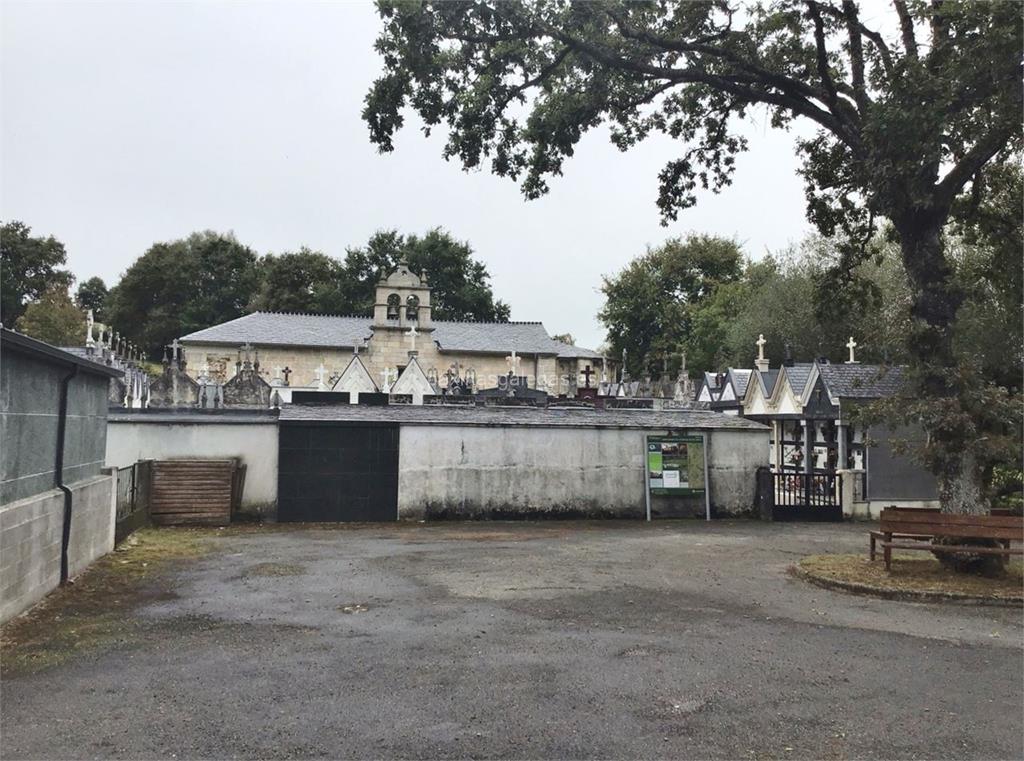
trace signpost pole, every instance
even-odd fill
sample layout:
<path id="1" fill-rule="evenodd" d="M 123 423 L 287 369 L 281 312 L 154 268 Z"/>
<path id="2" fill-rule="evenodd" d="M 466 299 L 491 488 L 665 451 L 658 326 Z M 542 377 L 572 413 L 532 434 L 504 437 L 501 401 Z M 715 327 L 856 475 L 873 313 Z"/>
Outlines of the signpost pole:
<path id="1" fill-rule="evenodd" d="M 710 491 L 709 473 L 708 464 L 709 445 L 708 433 L 702 433 L 703 445 L 703 452 L 704 490 L 705 496 L 706 518 L 707 522 L 711 520 Z"/>
<path id="2" fill-rule="evenodd" d="M 650 479 L 648 463 L 649 453 L 649 437 L 645 434 L 644 439 L 643 466 L 643 479 L 645 495 L 646 511 L 646 521 L 651 522 L 651 502 Z"/>

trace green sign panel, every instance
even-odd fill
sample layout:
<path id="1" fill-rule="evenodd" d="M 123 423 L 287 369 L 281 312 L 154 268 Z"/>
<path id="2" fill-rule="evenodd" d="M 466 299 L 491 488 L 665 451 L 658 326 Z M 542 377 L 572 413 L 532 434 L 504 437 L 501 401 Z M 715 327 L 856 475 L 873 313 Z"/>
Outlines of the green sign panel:
<path id="1" fill-rule="evenodd" d="M 699 435 L 681 436 L 649 437 L 647 441 L 647 476 L 650 493 L 656 495 L 696 495 L 705 493 L 705 455 L 703 438 Z"/>

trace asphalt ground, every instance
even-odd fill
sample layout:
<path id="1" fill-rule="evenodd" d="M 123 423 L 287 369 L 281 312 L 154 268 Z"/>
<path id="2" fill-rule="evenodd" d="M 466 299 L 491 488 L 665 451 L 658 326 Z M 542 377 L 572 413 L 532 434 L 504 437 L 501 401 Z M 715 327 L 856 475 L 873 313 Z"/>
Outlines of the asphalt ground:
<path id="1" fill-rule="evenodd" d="M 672 522 L 458 523 L 348 527 L 278 526 L 204 533 L 205 554 L 164 564 L 88 612 L 102 636 L 84 639 L 53 660 L 25 661 L 17 638 L 7 646 L 0 708 L 1 758 L 823 758 L 1015 759 L 1024 757 L 1021 609 L 879 600 L 818 588 L 790 576 L 788 568 L 806 554 L 867 551 L 866 525 Z M 75 607 L 74 588 L 18 634 L 30 641 L 61 625 L 61 605 Z M 86 631 L 91 618 L 74 619 Z"/>

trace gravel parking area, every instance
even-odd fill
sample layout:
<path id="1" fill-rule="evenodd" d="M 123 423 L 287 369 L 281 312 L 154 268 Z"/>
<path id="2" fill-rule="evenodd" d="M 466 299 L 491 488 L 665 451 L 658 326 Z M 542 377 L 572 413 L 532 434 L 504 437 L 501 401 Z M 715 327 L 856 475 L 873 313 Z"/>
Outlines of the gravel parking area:
<path id="1" fill-rule="evenodd" d="M 807 554 L 867 551 L 866 526 L 673 521 L 646 525 L 626 522 L 506 523 L 241 528 L 198 533 L 204 553 L 158 565 L 76 621 L 101 633 L 52 658 L 26 659 L 23 651 L 60 624 L 61 606 L 53 604 L 13 628 L 4 652 L 1 755 L 5 758 L 577 758 L 584 757 L 745 758 L 1024 758 L 1022 621 L 1020 609 L 898 602 L 861 597 L 811 586 L 789 575 L 788 568 Z M 61 605 L 73 605 L 79 590 L 61 594 Z"/>

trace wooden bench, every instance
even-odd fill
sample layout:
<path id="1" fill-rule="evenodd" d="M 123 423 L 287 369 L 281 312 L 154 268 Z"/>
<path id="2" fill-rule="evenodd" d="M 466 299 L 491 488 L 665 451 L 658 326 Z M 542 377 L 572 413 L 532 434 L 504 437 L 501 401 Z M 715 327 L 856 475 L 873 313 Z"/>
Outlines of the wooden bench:
<path id="1" fill-rule="evenodd" d="M 881 542 L 886 570 L 891 570 L 892 549 L 915 550 L 934 552 L 951 552 L 966 551 L 982 554 L 1000 555 L 1007 558 L 1011 555 L 1024 555 L 1022 547 L 1011 548 L 1011 542 L 1024 542 L 1024 517 L 1004 514 L 982 515 L 977 516 L 944 514 L 935 509 L 885 508 L 881 513 L 879 530 L 870 532 L 870 558 L 874 561 L 876 553 L 876 542 Z M 1002 545 L 997 547 L 979 547 L 971 545 L 936 545 L 931 543 L 935 536 L 976 538 L 993 540 Z"/>

